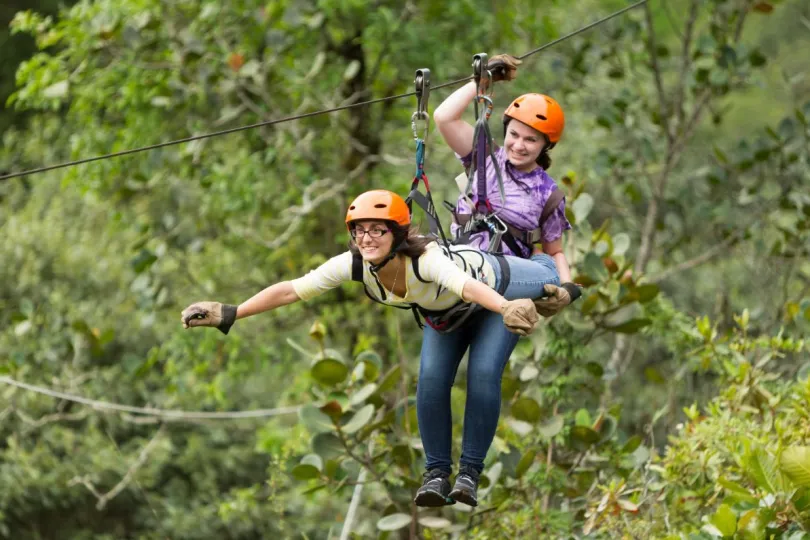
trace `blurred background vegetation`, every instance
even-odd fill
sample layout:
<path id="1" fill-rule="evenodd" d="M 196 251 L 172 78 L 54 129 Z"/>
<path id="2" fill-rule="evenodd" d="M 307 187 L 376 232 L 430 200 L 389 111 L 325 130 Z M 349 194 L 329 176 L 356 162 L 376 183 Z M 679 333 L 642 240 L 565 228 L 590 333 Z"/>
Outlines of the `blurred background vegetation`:
<path id="1" fill-rule="evenodd" d="M 238 303 L 269 284 L 298 276 L 345 249 L 344 206 L 355 194 L 375 186 L 405 192 L 413 176 L 412 97 L 0 182 L 0 538 L 154 538 L 810 538 L 810 354 L 810 62 L 810 4 L 803 0 L 650 0 L 647 4 L 526 60 L 515 83 L 497 85 L 493 133 L 504 105 L 524 91 L 553 94 L 565 108 L 567 127 L 550 172 L 566 192 L 572 229 L 565 248 L 585 296 L 520 343 L 505 374 L 501 426 L 486 463 L 481 506 L 416 509 L 410 502 L 424 463 L 413 409 L 420 337 L 409 313 L 375 306 L 354 286 L 238 323 L 230 333 L 181 330 L 178 312 L 193 300 Z M 430 67 L 434 85 L 468 74 L 475 52 L 522 54 L 629 4 L 619 0 L 544 1 L 260 0 L 10 0 L 0 6 L 0 175 L 413 90 L 414 69 Z M 221 412 L 296 406 L 295 412 L 248 419 L 200 420 L 118 413 L 33 393 L 12 385 L 15 380 L 103 401 L 174 410 Z M 437 132 L 431 131 L 426 168 L 436 200 L 453 200 L 458 163 Z M 464 387 L 463 364 L 452 396 L 459 441 Z M 453 89 L 434 90 L 431 109 Z"/>

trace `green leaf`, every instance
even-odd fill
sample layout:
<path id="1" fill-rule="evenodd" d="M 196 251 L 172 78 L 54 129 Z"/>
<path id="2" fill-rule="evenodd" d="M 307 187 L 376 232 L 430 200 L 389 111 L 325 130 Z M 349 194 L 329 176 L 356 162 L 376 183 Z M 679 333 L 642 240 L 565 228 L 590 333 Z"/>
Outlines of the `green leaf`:
<path id="1" fill-rule="evenodd" d="M 606 278 L 608 274 L 602 259 L 599 255 L 591 251 L 586 254 L 582 266 L 582 271 L 588 276 L 597 282 L 598 282 Z"/>
<path id="2" fill-rule="evenodd" d="M 651 320 L 644 317 L 644 311 L 641 305 L 637 302 L 633 302 L 620 308 L 604 317 L 602 321 L 603 326 L 615 332 L 626 333 L 633 333 L 646 326 L 651 324 Z"/>
<path id="3" fill-rule="evenodd" d="M 540 371 L 536 366 L 532 365 L 526 365 L 521 371 L 519 375 L 520 381 L 525 382 L 535 379 L 539 375 Z"/>
<path id="4" fill-rule="evenodd" d="M 578 410 L 575 416 L 575 425 L 582 426 L 591 426 L 592 420 L 588 410 L 583 408 Z"/>
<path id="5" fill-rule="evenodd" d="M 766 540 L 766 525 L 767 521 L 763 520 L 758 509 L 752 509 L 742 515 L 737 524 L 737 535 L 742 540 Z"/>
<path id="6" fill-rule="evenodd" d="M 573 202 L 571 206 L 577 223 L 581 223 L 586 220 L 594 205 L 594 199 L 589 193 L 581 193 Z"/>
<path id="7" fill-rule="evenodd" d="M 619 233 L 613 237 L 613 256 L 622 256 L 626 253 L 630 246 L 631 242 L 629 235 L 625 233 Z"/>
<path id="8" fill-rule="evenodd" d="M 730 493 L 732 493 L 735 499 L 755 504 L 758 504 L 758 499 L 751 494 L 750 491 L 743 486 L 733 481 L 720 477 L 717 482 Z"/>
<path id="9" fill-rule="evenodd" d="M 396 365 L 385 375 L 380 383 L 376 393 L 381 394 L 390 390 L 393 389 L 399 380 L 401 371 L 399 365 Z"/>
<path id="10" fill-rule="evenodd" d="M 524 453 L 517 465 L 515 473 L 515 478 L 521 478 L 529 469 L 534 462 L 537 452 L 531 449 Z"/>
<path id="11" fill-rule="evenodd" d="M 434 516 L 424 516 L 418 518 L 418 523 L 422 526 L 427 528 L 436 529 L 440 529 L 450 527 L 452 524 L 452 522 L 446 518 Z"/>
<path id="12" fill-rule="evenodd" d="M 810 486 L 810 447 L 804 446 L 792 446 L 785 449 L 782 453 L 780 460 L 781 469 L 797 487 L 806 487 Z"/>
<path id="13" fill-rule="evenodd" d="M 572 447 L 578 451 L 584 451 L 600 440 L 599 434 L 592 429 L 586 426 L 573 426 L 570 433 Z"/>
<path id="14" fill-rule="evenodd" d="M 311 444 L 313 451 L 327 461 L 338 457 L 344 454 L 345 450 L 338 437 L 331 432 L 317 433 L 312 439 Z"/>
<path id="15" fill-rule="evenodd" d="M 635 291 L 638 296 L 639 302 L 643 304 L 648 302 L 654 299 L 660 292 L 660 288 L 655 284 L 644 284 L 636 287 Z"/>
<path id="16" fill-rule="evenodd" d="M 758 487 L 772 494 L 779 494 L 782 490 L 782 481 L 779 475 L 779 471 L 774 459 L 762 449 L 755 449 L 747 456 L 746 467 L 746 471 L 752 478 Z"/>
<path id="17" fill-rule="evenodd" d="M 140 250 L 138 254 L 132 259 L 130 263 L 134 271 L 139 274 L 151 267 L 155 261 L 159 258 L 153 253 L 146 248 Z"/>
<path id="18" fill-rule="evenodd" d="M 64 80 L 53 84 L 45 88 L 42 93 L 43 97 L 50 99 L 60 99 L 66 97 L 68 93 L 69 88 L 69 84 L 67 80 Z"/>
<path id="19" fill-rule="evenodd" d="M 713 516 L 710 521 L 724 537 L 729 537 L 733 536 L 737 529 L 737 520 L 736 516 L 728 505 L 724 504 L 721 504 Z"/>
<path id="20" fill-rule="evenodd" d="M 527 397 L 521 397 L 513 404 L 511 410 L 513 415 L 516 419 L 531 423 L 535 423 L 540 419 L 542 412 L 540 405 L 534 399 Z"/>
<path id="21" fill-rule="evenodd" d="M 313 359 L 310 371 L 313 378 L 319 383 L 328 386 L 334 386 L 344 381 L 349 373 L 349 369 L 337 352 L 331 349 L 327 349 L 322 353 L 320 353 Z"/>
<path id="22" fill-rule="evenodd" d="M 561 415 L 556 415 L 545 421 L 539 426 L 538 430 L 543 437 L 550 439 L 554 437 L 560 433 L 564 426 L 564 417 Z"/>
<path id="23" fill-rule="evenodd" d="M 355 359 L 355 363 L 358 364 L 362 363 L 365 367 L 364 372 L 364 379 L 370 381 L 375 381 L 383 367 L 383 361 L 379 354 L 372 350 L 367 350 L 360 353 Z"/>
<path id="24" fill-rule="evenodd" d="M 629 454 L 634 452 L 643 442 L 643 438 L 639 435 L 635 435 L 626 441 L 621 450 L 620 450 L 622 454 Z"/>
<path id="25" fill-rule="evenodd" d="M 356 432 L 365 426 L 372 418 L 374 411 L 374 406 L 370 404 L 367 404 L 356 413 L 352 417 L 346 424 L 341 427 L 342 431 L 350 434 Z"/>
<path id="26" fill-rule="evenodd" d="M 604 369 L 600 363 L 594 362 L 589 362 L 584 365 L 587 372 L 593 376 L 597 378 L 601 378 L 604 374 Z"/>
<path id="27" fill-rule="evenodd" d="M 291 473 L 297 480 L 310 480 L 318 477 L 323 467 L 323 462 L 320 456 L 313 454 L 309 454 L 302 458 L 301 462 L 292 469 Z"/>
<path id="28" fill-rule="evenodd" d="M 303 406 L 299 411 L 299 417 L 308 430 L 314 433 L 327 432 L 334 429 L 334 425 L 330 417 L 323 413 L 316 406 L 309 404 Z"/>
<path id="29" fill-rule="evenodd" d="M 377 523 L 377 528 L 384 531 L 393 531 L 401 529 L 407 526 L 411 523 L 411 516 L 403 513 L 394 513 L 380 519 Z"/>
<path id="30" fill-rule="evenodd" d="M 350 396 L 349 402 L 352 406 L 356 406 L 361 404 L 368 398 L 374 394 L 377 389 L 377 383 L 371 383 L 366 385 Z"/>

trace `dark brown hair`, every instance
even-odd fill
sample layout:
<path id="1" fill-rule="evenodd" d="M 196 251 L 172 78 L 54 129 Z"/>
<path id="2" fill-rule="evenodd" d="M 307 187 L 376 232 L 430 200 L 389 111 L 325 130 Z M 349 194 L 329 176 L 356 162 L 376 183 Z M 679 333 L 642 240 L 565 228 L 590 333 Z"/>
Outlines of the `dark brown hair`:
<path id="1" fill-rule="evenodd" d="M 435 241 L 433 237 L 420 236 L 418 226 L 403 226 L 388 220 L 383 220 L 392 232 L 394 238 L 393 239 L 392 247 L 397 253 L 401 253 L 411 258 L 417 258 L 425 252 L 426 246 Z M 355 239 L 350 237 L 349 244 L 349 250 L 353 253 L 359 253 Z M 354 228 L 356 222 L 351 222 L 349 227 Z"/>
<path id="2" fill-rule="evenodd" d="M 545 134 L 541 133 L 545 140 L 545 146 L 536 159 L 536 163 L 546 171 L 550 169 L 552 162 L 550 155 L 548 153 L 555 145 L 551 143 Z M 508 125 L 512 119 L 511 117 L 505 116 L 503 121 L 504 129 L 504 138 L 506 135 Z"/>

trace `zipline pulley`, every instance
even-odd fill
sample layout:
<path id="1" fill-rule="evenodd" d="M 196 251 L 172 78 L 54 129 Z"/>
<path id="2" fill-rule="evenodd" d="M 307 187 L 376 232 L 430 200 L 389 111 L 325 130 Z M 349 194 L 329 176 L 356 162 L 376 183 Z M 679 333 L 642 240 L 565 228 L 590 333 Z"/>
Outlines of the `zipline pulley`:
<path id="1" fill-rule="evenodd" d="M 430 117 L 427 111 L 430 93 L 430 70 L 425 68 L 416 70 L 414 83 L 417 102 L 417 109 L 413 114 L 411 120 L 413 133 L 415 141 L 419 139 L 419 131 L 417 127 L 417 122 L 424 122 L 422 131 L 423 135 L 421 138 L 426 141 L 427 140 Z"/>

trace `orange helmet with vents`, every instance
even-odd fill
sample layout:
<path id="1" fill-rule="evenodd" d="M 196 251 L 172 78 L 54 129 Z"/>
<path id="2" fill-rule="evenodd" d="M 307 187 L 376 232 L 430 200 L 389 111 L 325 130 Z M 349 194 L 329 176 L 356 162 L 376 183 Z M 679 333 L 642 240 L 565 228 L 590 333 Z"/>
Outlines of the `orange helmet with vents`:
<path id="1" fill-rule="evenodd" d="M 508 122 L 508 118 L 515 119 L 533 128 L 546 136 L 551 144 L 555 144 L 560 140 L 564 127 L 565 122 L 563 110 L 557 101 L 550 97 L 542 94 L 532 93 L 520 96 L 513 101 L 504 113 L 504 123 Z"/>
<path id="2" fill-rule="evenodd" d="M 411 223 L 410 211 L 404 200 L 398 194 L 385 190 L 372 190 L 361 194 L 350 204 L 345 221 L 349 228 L 351 222 L 361 220 L 379 220 L 392 221 L 401 226 L 407 226 Z"/>

